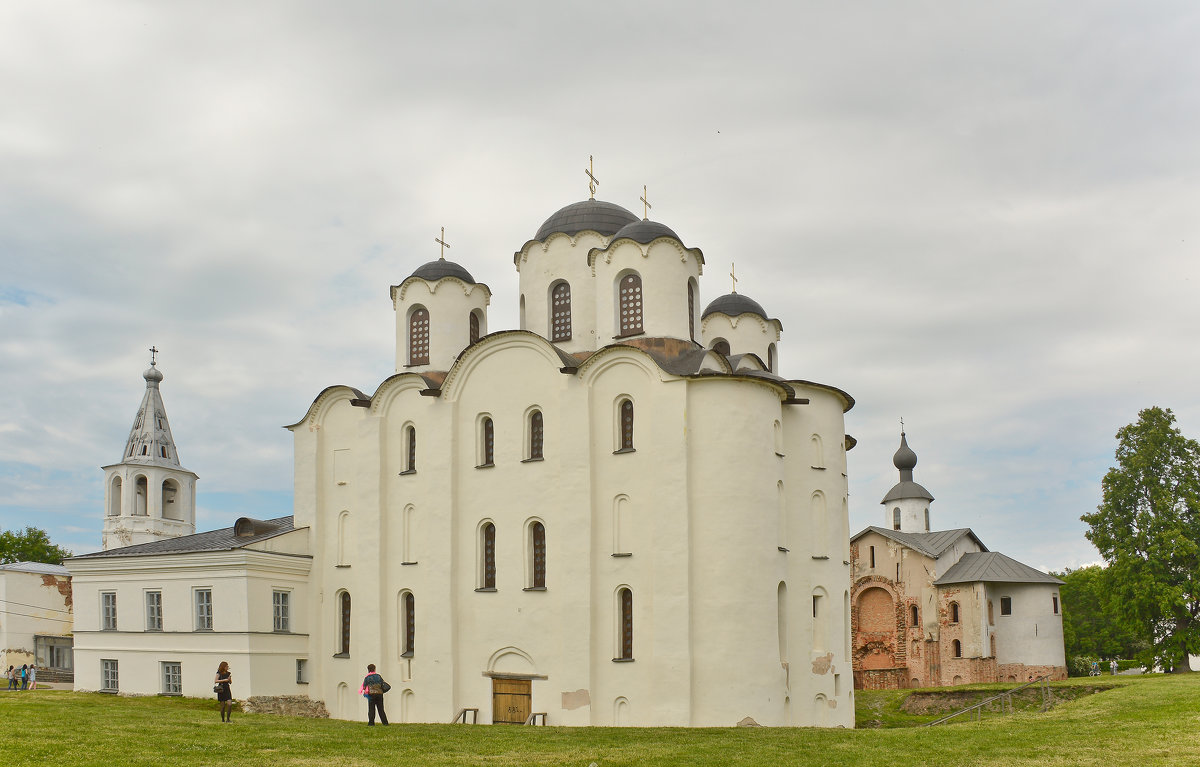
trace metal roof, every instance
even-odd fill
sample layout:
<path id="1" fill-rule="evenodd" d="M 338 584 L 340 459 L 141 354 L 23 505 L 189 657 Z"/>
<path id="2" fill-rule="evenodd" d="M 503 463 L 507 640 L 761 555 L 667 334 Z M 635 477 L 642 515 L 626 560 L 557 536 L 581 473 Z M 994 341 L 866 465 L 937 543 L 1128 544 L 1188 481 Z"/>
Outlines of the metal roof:
<path id="1" fill-rule="evenodd" d="M 755 301 L 741 294 L 731 293 L 719 297 L 711 302 L 702 313 L 702 319 L 714 313 L 722 313 L 732 317 L 747 313 L 755 314 L 763 318 L 768 319 L 765 309 Z"/>
<path id="2" fill-rule="evenodd" d="M 628 224 L 640 221 L 633 213 L 618 205 L 600 200 L 590 199 L 568 205 L 555 212 L 539 228 L 533 239 L 539 241 L 544 240 L 553 233 L 563 233 L 572 236 L 588 229 L 610 237 Z"/>
<path id="3" fill-rule="evenodd" d="M 880 503 L 885 504 L 894 500 L 913 498 L 920 498 L 931 501 L 934 499 L 927 489 L 914 481 L 904 481 L 902 480 L 890 489 Z"/>
<path id="4" fill-rule="evenodd" d="M 950 568 L 944 574 L 934 581 L 934 585 L 943 585 L 976 582 L 1064 584 L 1061 580 L 1026 565 L 998 552 L 985 552 L 966 553 Z"/>
<path id="5" fill-rule="evenodd" d="M 679 237 L 672 229 L 663 224 L 648 220 L 640 220 L 626 225 L 617 232 L 613 239 L 629 238 L 641 244 L 647 244 L 661 237 L 669 237 L 679 241 Z"/>
<path id="6" fill-rule="evenodd" d="M 250 520 L 250 525 L 242 524 L 243 529 L 249 527 L 260 532 L 247 536 L 239 536 L 234 532 L 238 525 L 211 531 L 79 555 L 71 559 L 134 556 L 142 556 L 197 552 L 224 551 L 233 550 L 295 530 L 293 515 L 269 520 Z"/>
<path id="7" fill-rule="evenodd" d="M 129 435 L 121 461 L 113 465 L 130 464 L 153 466 L 182 471 L 187 471 L 180 463 L 160 391 L 160 384 L 164 377 L 152 361 L 151 367 L 142 374 L 146 384 L 146 389 Z"/>
<path id="8" fill-rule="evenodd" d="M 23 561 L 19 562 L 0 565 L 0 571 L 10 571 L 61 576 L 65 577 L 70 575 L 68 569 L 64 566 L 38 562 Z"/>
<path id="9" fill-rule="evenodd" d="M 987 548 L 973 532 L 970 528 L 964 528 L 922 533 L 903 532 L 876 526 L 869 526 L 854 536 L 851 541 L 856 540 L 868 532 L 874 532 L 896 541 L 918 552 L 934 558 L 938 557 L 948 549 L 964 535 L 968 535 L 986 552 Z"/>
<path id="10" fill-rule="evenodd" d="M 415 270 L 411 276 L 434 282 L 445 277 L 455 277 L 469 284 L 476 284 L 472 275 L 463 267 L 455 262 L 439 259 L 422 265 Z"/>

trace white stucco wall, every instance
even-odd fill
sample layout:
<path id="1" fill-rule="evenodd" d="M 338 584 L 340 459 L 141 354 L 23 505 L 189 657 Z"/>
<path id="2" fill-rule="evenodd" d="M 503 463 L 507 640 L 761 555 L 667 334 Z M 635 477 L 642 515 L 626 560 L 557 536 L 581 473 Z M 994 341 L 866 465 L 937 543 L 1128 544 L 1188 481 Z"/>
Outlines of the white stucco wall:
<path id="1" fill-rule="evenodd" d="M 771 372 L 779 372 L 780 365 L 776 355 L 771 354 L 772 347 L 777 350 L 781 335 L 782 327 L 778 320 L 764 318 L 752 313 L 745 313 L 732 317 L 720 312 L 715 312 L 703 318 L 701 325 L 703 345 L 711 349 L 719 338 L 729 342 L 731 354 L 742 354 L 751 353 L 757 355 L 767 367 L 774 359 L 775 365 Z"/>
<path id="2" fill-rule="evenodd" d="M 1060 596 L 1058 584 L 987 584 L 987 599 L 992 600 L 997 644 L 997 663 L 1021 663 L 1028 665 L 1065 666 L 1065 656 Z M 1001 601 L 1003 597 L 1011 597 L 1012 615 L 1001 615 Z M 1057 612 L 1053 611 L 1055 598 L 1059 599 Z"/>
<path id="3" fill-rule="evenodd" d="M 455 277 L 444 277 L 434 282 L 411 277 L 392 290 L 396 327 L 396 372 L 404 371 L 447 370 L 457 356 L 470 342 L 470 314 L 475 313 L 479 320 L 479 337 L 487 334 L 487 309 L 491 296 L 487 285 L 467 283 Z M 410 313 L 418 306 L 422 306 L 430 312 L 429 364 L 410 364 L 408 341 Z"/>
<path id="4" fill-rule="evenodd" d="M 70 637 L 72 625 L 72 604 L 70 587 L 67 577 L 8 569 L 0 569 L 0 608 L 5 611 L 0 617 L 0 663 L 5 671 L 10 665 L 18 667 L 35 662 L 36 636 L 41 635 Z"/>

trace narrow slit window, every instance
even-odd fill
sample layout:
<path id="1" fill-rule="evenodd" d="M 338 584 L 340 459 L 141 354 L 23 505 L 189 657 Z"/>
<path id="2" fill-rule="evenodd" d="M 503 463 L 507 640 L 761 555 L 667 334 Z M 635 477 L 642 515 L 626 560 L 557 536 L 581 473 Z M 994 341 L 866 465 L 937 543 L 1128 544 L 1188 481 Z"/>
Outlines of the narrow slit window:
<path id="1" fill-rule="evenodd" d="M 950 619 L 951 623 L 959 623 L 959 606 L 957 602 L 950 602 Z"/>
<path id="2" fill-rule="evenodd" d="M 565 282 L 560 282 L 552 290 L 551 305 L 551 341 L 563 341 L 572 339 L 571 294 L 570 285 Z"/>
<path id="3" fill-rule="evenodd" d="M 430 318 L 428 310 L 422 307 L 414 310 L 410 316 L 409 323 L 409 365 L 429 364 L 430 338 Z"/>
<path id="4" fill-rule="evenodd" d="M 340 633 L 339 654 L 345 655 L 349 655 L 350 651 L 351 625 L 351 595 L 347 592 L 342 592 L 340 600 Z"/>
<path id="5" fill-rule="evenodd" d="M 530 431 L 529 454 L 529 459 L 539 459 L 543 458 L 543 441 L 544 437 L 543 420 L 543 414 L 539 411 L 534 411 L 530 416 L 530 422 L 529 427 Z"/>
<path id="6" fill-rule="evenodd" d="M 621 403 L 620 410 L 620 450 L 634 450 L 634 445 L 633 435 L 634 433 L 634 407 L 631 400 L 626 399 Z"/>
<path id="7" fill-rule="evenodd" d="M 495 529 L 495 525 L 489 522 L 481 529 L 482 569 L 480 582 L 483 589 L 495 589 L 496 585 Z"/>
<path id="8" fill-rule="evenodd" d="M 491 418 L 485 417 L 481 423 L 481 459 L 480 466 L 491 466 L 494 462 L 494 426 Z"/>
<path id="9" fill-rule="evenodd" d="M 473 312 L 469 316 L 469 341 L 472 345 L 479 340 L 480 334 L 479 316 Z"/>
<path id="10" fill-rule="evenodd" d="M 1002 596 L 1000 600 L 1000 614 L 1003 616 L 1012 615 L 1012 602 L 1011 597 Z"/>
<path id="11" fill-rule="evenodd" d="M 958 658 L 962 658 L 962 653 L 961 644 L 960 640 L 953 640 L 952 647 L 953 653 L 953 657 Z"/>
<path id="12" fill-rule="evenodd" d="M 694 285 L 689 280 L 688 287 L 688 320 L 689 336 L 690 340 L 695 341 L 695 292 Z"/>
<path id="13" fill-rule="evenodd" d="M 536 521 L 531 525 L 532 571 L 532 588 L 546 588 L 546 542 L 545 529 L 542 523 Z"/>
<path id="14" fill-rule="evenodd" d="M 404 608 L 404 630 L 403 657 L 413 657 L 415 648 L 415 597 L 411 592 L 407 592 L 404 596 L 403 602 Z"/>
<path id="15" fill-rule="evenodd" d="M 407 463 L 406 470 L 412 472 L 416 472 L 416 460 L 417 440 L 415 426 L 409 426 L 406 430 L 407 452 Z"/>
<path id="16" fill-rule="evenodd" d="M 633 601 L 631 589 L 624 588 L 619 591 L 619 619 L 621 628 L 620 641 L 620 650 L 618 658 L 624 660 L 631 660 L 633 656 Z"/>
<path id="17" fill-rule="evenodd" d="M 643 304 L 642 283 L 639 275 L 630 274 L 621 278 L 619 284 L 619 324 L 621 336 L 635 335 L 643 332 Z"/>

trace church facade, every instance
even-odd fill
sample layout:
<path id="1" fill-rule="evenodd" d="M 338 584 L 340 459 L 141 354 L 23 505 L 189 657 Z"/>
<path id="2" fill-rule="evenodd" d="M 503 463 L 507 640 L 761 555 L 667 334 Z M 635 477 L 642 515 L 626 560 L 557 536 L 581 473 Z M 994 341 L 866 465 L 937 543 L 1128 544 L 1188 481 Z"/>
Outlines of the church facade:
<path id="1" fill-rule="evenodd" d="M 194 620 L 208 565 L 229 576 L 225 591 L 238 607 L 223 619 L 212 586 L 212 632 L 224 620 L 232 642 L 245 638 L 242 662 L 255 667 L 260 655 L 279 660 L 234 695 L 306 693 L 339 719 L 362 717 L 358 686 L 369 662 L 391 682 L 390 715 L 397 721 L 657 726 L 730 726 L 748 718 L 762 725 L 853 726 L 846 451 L 853 445 L 843 421 L 854 400 L 836 387 L 781 375 L 778 348 L 783 326 L 754 301 L 733 291 L 701 310 L 698 297 L 705 256 L 669 228 L 591 198 L 558 210 L 513 256 L 519 279 L 520 328 L 489 333 L 490 290 L 460 265 L 441 259 L 425 264 L 389 290 L 396 316 L 396 371 L 369 394 L 345 384 L 325 388 L 291 429 L 295 439 L 295 516 L 109 550 L 69 560 L 81 601 L 94 600 L 96 610 L 77 608 L 77 627 L 94 632 L 85 651 L 76 640 L 77 689 L 98 689 L 105 653 L 143 641 L 140 654 L 126 657 L 141 692 L 150 692 L 166 653 L 196 643 Z M 140 588 L 157 567 L 178 576 L 179 631 L 108 642 L 103 593 Z M 212 656 L 197 651 L 196 673 L 181 665 L 185 689 L 208 688 Z M 279 591 L 287 591 L 292 620 L 284 632 L 266 622 Z M 145 597 L 131 593 L 134 633 Z"/>
<path id="2" fill-rule="evenodd" d="M 983 682 L 1023 683 L 1038 678 L 1065 679 L 1067 675 L 1059 587 L 1064 582 L 997 552 L 991 552 L 970 528 L 930 531 L 929 506 L 934 497 L 912 478 L 917 459 L 902 433 L 901 445 L 893 458 L 901 479 L 883 498 L 887 526 L 870 526 L 851 538 L 853 669 L 857 689 L 887 689 L 945 686 Z"/>

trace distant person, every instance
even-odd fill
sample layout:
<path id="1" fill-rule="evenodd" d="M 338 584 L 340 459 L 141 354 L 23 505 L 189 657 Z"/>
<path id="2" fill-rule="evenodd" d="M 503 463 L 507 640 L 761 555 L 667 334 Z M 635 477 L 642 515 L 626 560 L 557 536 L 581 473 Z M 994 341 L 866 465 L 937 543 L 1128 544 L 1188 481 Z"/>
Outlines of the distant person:
<path id="1" fill-rule="evenodd" d="M 28 664 L 23 664 L 20 670 L 21 685 L 20 689 L 25 691 L 28 687 Z"/>
<path id="2" fill-rule="evenodd" d="M 367 667 L 368 675 L 364 678 L 362 686 L 368 701 L 368 726 L 374 726 L 376 711 L 378 711 L 379 718 L 382 725 L 389 725 L 384 708 L 384 693 L 390 687 L 376 671 L 376 666 L 370 663 Z"/>
<path id="3" fill-rule="evenodd" d="M 10 665 L 6 673 L 6 676 L 8 683 L 6 690 L 12 690 L 16 689 L 15 679 L 14 672 L 14 666 Z"/>
<path id="4" fill-rule="evenodd" d="M 30 664 L 29 668 L 28 679 L 29 685 L 28 690 L 36 690 L 36 667 L 34 664 Z"/>
<path id="5" fill-rule="evenodd" d="M 217 694 L 217 699 L 220 705 L 222 723 L 231 721 L 232 703 L 231 684 L 232 680 L 230 666 L 225 660 L 219 664 L 214 680 L 214 689 Z"/>
<path id="6" fill-rule="evenodd" d="M 1110 663 L 1111 674 L 1114 676 L 1117 675 L 1119 666 L 1117 659 L 1112 659 Z"/>

